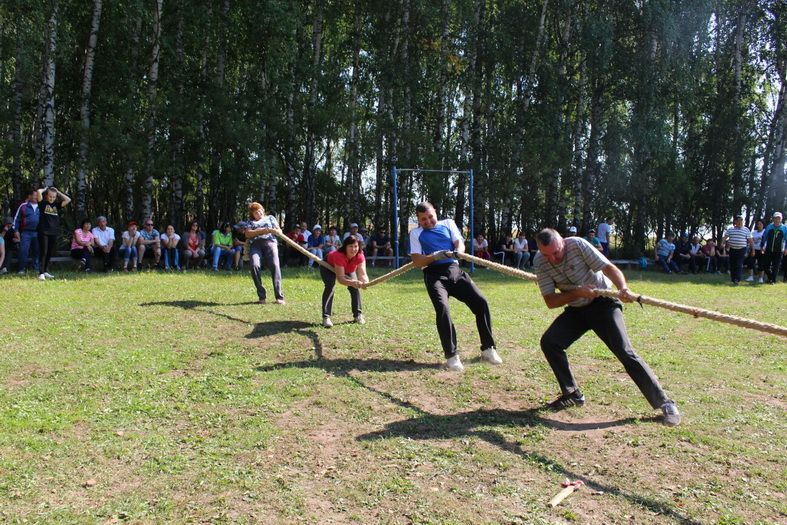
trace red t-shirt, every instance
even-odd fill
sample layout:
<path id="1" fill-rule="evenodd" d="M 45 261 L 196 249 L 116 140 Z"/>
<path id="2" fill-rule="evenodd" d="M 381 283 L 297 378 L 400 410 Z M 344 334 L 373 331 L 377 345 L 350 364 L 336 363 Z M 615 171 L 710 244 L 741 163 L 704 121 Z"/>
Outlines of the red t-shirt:
<path id="1" fill-rule="evenodd" d="M 344 268 L 345 274 L 353 273 L 361 263 L 365 262 L 365 258 L 363 252 L 359 251 L 356 256 L 349 260 L 348 260 L 343 251 L 336 250 L 327 255 L 327 262 L 333 266 L 340 266 Z"/>

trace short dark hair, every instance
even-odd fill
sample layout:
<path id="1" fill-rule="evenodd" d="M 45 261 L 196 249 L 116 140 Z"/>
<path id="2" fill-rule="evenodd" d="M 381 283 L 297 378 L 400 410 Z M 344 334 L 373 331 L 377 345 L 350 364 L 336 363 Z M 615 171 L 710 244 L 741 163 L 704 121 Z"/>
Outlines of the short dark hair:
<path id="1" fill-rule="evenodd" d="M 549 228 L 545 228 L 539 232 L 536 236 L 537 243 L 543 246 L 547 246 L 551 244 L 557 237 L 557 232 L 553 229 Z"/>
<path id="2" fill-rule="evenodd" d="M 739 215 L 738 215 L 734 217 L 734 221 L 743 220 L 743 216 Z"/>
<path id="3" fill-rule="evenodd" d="M 434 206 L 429 202 L 428 201 L 424 201 L 416 205 L 416 213 L 424 213 L 431 209 L 432 210 L 434 210 Z"/>
<path id="4" fill-rule="evenodd" d="M 85 224 L 92 224 L 90 219 L 88 218 L 83 218 L 80 223 L 80 228 L 83 228 Z"/>

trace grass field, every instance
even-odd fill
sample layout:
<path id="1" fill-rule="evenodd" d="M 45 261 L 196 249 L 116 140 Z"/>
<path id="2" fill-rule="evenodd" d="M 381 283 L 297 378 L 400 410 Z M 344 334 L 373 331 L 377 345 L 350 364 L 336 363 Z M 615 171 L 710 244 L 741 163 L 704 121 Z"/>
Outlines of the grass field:
<path id="1" fill-rule="evenodd" d="M 478 339 L 470 312 L 453 302 L 465 374 L 444 372 L 433 311 L 416 271 L 363 293 L 366 326 L 351 324 L 348 293 L 338 289 L 332 330 L 319 327 L 321 282 L 314 272 L 284 270 L 286 306 L 257 305 L 249 276 L 204 273 L 89 276 L 58 274 L 62 279 L 41 283 L 32 278 L 2 277 L 2 330 L 0 337 L 0 521 L 6 523 L 147 523 L 176 522 L 215 523 L 787 523 L 787 377 L 784 339 L 651 308 L 626 307 L 630 338 L 680 407 L 685 419 L 679 428 L 664 427 L 609 351 L 592 334 L 583 338 L 570 350 L 575 373 L 588 399 L 587 406 L 553 415 L 536 409 L 559 392 L 538 346 L 539 337 L 559 311 L 547 311 L 534 285 L 480 269 L 474 277 L 490 301 L 502 367 L 478 362 Z M 653 296 L 785 325 L 786 285 L 730 287 L 721 276 L 679 277 L 631 273 L 631 289 Z M 588 483 L 554 510 L 545 505 L 566 477 Z"/>

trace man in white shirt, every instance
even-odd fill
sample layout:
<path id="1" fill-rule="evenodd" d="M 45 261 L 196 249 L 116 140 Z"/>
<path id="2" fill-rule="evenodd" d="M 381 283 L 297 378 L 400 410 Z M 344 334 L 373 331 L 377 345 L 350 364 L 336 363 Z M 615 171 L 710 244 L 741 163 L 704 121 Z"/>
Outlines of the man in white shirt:
<path id="1" fill-rule="evenodd" d="M 613 218 L 609 217 L 599 224 L 596 230 L 596 236 L 601 244 L 602 248 L 602 252 L 606 258 L 609 256 L 609 237 L 612 231 L 612 227 L 614 226 Z"/>
<path id="2" fill-rule="evenodd" d="M 115 235 L 114 229 L 107 226 L 107 219 L 104 215 L 96 218 L 97 226 L 92 229 L 92 233 L 95 239 L 95 253 L 102 259 L 104 272 L 108 272 L 113 270 L 116 251 L 114 247 Z"/>

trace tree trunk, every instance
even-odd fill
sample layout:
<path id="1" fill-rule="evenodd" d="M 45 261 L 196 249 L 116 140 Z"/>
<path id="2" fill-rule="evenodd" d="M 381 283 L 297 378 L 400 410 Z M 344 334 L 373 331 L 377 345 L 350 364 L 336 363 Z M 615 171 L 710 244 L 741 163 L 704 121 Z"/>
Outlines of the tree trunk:
<path id="1" fill-rule="evenodd" d="M 156 103 L 161 41 L 163 0 L 156 0 L 156 8 L 154 22 L 154 39 L 148 76 L 148 94 L 147 145 L 146 159 L 142 198 L 142 219 L 152 218 L 153 208 L 154 162 L 156 140 Z"/>
<path id="2" fill-rule="evenodd" d="M 307 123 L 307 138 L 305 146 L 303 182 L 303 194 L 305 198 L 304 207 L 304 217 L 308 224 L 313 224 L 315 219 L 316 173 L 316 156 L 315 152 L 317 139 L 315 117 L 319 92 L 319 81 L 321 73 L 321 67 L 323 27 L 323 9 L 321 0 L 316 0 L 315 5 L 315 12 L 312 30 L 312 50 L 313 50 L 309 99 L 309 106 L 304 113 L 309 115 Z M 354 69 L 353 75 L 357 74 Z"/>
<path id="3" fill-rule="evenodd" d="M 55 88 L 55 56 L 57 40 L 58 22 L 58 3 L 54 2 L 53 10 L 48 23 L 47 32 L 47 51 L 45 81 L 44 79 L 45 94 L 43 154 L 44 186 L 50 186 L 54 185 L 54 160 L 55 106 L 54 92 Z"/>
<path id="4" fill-rule="evenodd" d="M 102 9 L 102 0 L 94 0 L 93 11 L 90 33 L 85 54 L 82 89 L 82 102 L 80 111 L 81 125 L 79 152 L 79 164 L 76 185 L 76 208 L 78 217 L 86 216 L 86 193 L 87 183 L 86 170 L 90 121 L 90 103 L 95 53 Z"/>
<path id="5" fill-rule="evenodd" d="M 22 41 L 19 29 L 17 26 L 16 33 L 16 42 L 15 59 L 14 78 L 12 86 L 13 94 L 13 112 L 14 116 L 12 132 L 13 151 L 12 156 L 12 182 L 14 203 L 23 198 L 22 179 L 22 84 L 21 76 L 22 56 Z"/>

